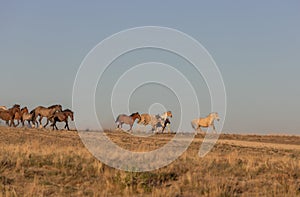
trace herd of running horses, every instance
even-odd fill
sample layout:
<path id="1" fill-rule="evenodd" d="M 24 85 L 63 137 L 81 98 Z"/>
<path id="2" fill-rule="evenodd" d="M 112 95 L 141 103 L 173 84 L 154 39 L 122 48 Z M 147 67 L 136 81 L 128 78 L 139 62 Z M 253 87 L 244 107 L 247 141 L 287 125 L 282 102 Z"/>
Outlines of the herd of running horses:
<path id="1" fill-rule="evenodd" d="M 52 123 L 51 126 L 54 130 L 54 127 L 57 131 L 58 129 L 56 125 L 57 122 L 65 122 L 65 128 L 69 130 L 70 130 L 68 123 L 68 118 L 70 117 L 73 122 L 74 118 L 74 113 L 69 109 L 62 110 L 62 106 L 60 105 L 54 105 L 47 107 L 39 106 L 34 109 L 30 112 L 29 112 L 27 107 L 25 107 L 21 108 L 19 104 L 15 104 L 14 106 L 10 108 L 6 108 L 5 106 L 0 106 L 0 119 L 1 119 L 5 121 L 7 125 L 17 127 L 21 122 L 24 128 L 25 124 L 26 120 L 27 121 L 29 125 L 35 127 L 42 126 L 42 119 L 45 117 L 47 120 L 46 124 L 42 127 L 46 128 L 50 121 Z M 17 121 L 17 124 L 15 124 L 15 121 Z M 37 120 L 38 116 L 40 118 Z"/>
<path id="2" fill-rule="evenodd" d="M 159 132 L 163 133 L 167 125 L 171 124 L 170 119 L 173 116 L 171 111 L 167 111 L 161 115 L 141 114 L 137 113 L 133 113 L 129 116 L 125 114 L 122 114 L 118 116 L 116 120 L 117 128 L 122 128 L 123 123 L 124 124 L 128 124 L 130 127 L 129 131 L 130 130 L 131 130 L 136 119 L 138 119 L 137 123 L 144 126 L 151 125 L 153 133 L 154 132 Z M 203 118 L 197 118 L 191 121 L 192 128 L 196 131 L 201 131 L 201 127 L 212 127 L 214 132 L 215 131 L 214 120 L 220 120 L 218 113 L 214 112 L 211 112 L 207 117 Z"/>
<path id="3" fill-rule="evenodd" d="M 16 104 L 10 108 L 6 108 L 5 106 L 0 106 L 0 119 L 5 121 L 7 125 L 16 127 L 21 123 L 24 128 L 26 120 L 29 126 L 36 127 L 41 127 L 45 128 L 51 122 L 51 126 L 54 131 L 54 129 L 58 130 L 56 123 L 59 122 L 65 122 L 65 127 L 63 128 L 70 130 L 68 122 L 69 117 L 74 122 L 74 112 L 69 109 L 62 110 L 62 106 L 58 104 L 47 107 L 39 106 L 35 108 L 29 112 L 28 108 L 26 107 L 21 108 L 19 104 Z M 117 118 L 115 122 L 117 124 L 117 128 L 122 128 L 123 124 L 126 124 L 130 126 L 129 131 L 131 130 L 137 118 L 138 119 L 137 123 L 144 126 L 151 125 L 153 132 L 164 132 L 166 126 L 171 124 L 170 120 L 173 116 L 172 111 L 167 111 L 161 115 L 141 114 L 137 112 L 130 115 L 120 114 Z M 191 121 L 191 125 L 195 131 L 201 131 L 201 127 L 212 127 L 215 132 L 214 120 L 220 120 L 218 113 L 214 112 L 203 118 L 198 118 Z M 46 117 L 46 124 L 42 126 L 42 119 Z M 14 123 L 17 121 L 17 124 Z"/>

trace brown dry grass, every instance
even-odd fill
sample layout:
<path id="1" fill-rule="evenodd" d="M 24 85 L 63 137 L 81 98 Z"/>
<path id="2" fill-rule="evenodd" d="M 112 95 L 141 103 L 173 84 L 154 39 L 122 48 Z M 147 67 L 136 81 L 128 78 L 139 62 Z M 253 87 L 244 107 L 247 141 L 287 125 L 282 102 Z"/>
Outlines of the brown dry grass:
<path id="1" fill-rule="evenodd" d="M 223 135 L 210 153 L 203 158 L 199 158 L 197 154 L 202 141 L 202 136 L 198 135 L 187 151 L 179 158 L 167 167 L 150 172 L 138 173 L 116 170 L 95 159 L 85 148 L 75 131 L 54 131 L 0 127 L 0 196 L 295 196 L 300 195 L 300 137 L 294 136 Z M 126 149 L 138 151 L 153 150 L 168 142 L 172 135 L 157 135 L 146 138 L 134 137 L 122 132 L 106 133 L 111 139 Z"/>

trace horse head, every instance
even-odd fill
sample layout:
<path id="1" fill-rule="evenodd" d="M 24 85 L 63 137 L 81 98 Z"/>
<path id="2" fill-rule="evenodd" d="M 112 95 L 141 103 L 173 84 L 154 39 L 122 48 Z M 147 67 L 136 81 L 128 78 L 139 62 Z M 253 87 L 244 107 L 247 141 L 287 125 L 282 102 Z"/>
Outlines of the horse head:
<path id="1" fill-rule="evenodd" d="M 141 120 L 141 117 L 139 113 L 138 112 L 134 112 L 136 113 L 132 113 L 130 116 L 134 119 L 133 120 L 137 119 Z"/>
<path id="2" fill-rule="evenodd" d="M 54 107 L 53 107 L 57 112 L 61 112 L 62 110 L 62 106 L 60 105 L 54 105 Z"/>
<path id="3" fill-rule="evenodd" d="M 167 113 L 167 116 L 172 118 L 172 112 L 170 111 L 165 112 Z"/>
<path id="4" fill-rule="evenodd" d="M 12 114 L 21 113 L 20 106 L 19 104 L 15 104 L 12 108 L 9 109 L 10 113 Z"/>
<path id="5" fill-rule="evenodd" d="M 74 112 L 69 109 L 64 109 L 66 110 L 61 111 L 71 118 L 72 121 L 74 121 Z"/>
<path id="6" fill-rule="evenodd" d="M 29 112 L 27 107 L 23 107 L 21 110 L 21 114 L 28 113 Z"/>
<path id="7" fill-rule="evenodd" d="M 161 116 L 161 118 L 165 120 L 169 117 L 172 118 L 172 112 L 170 111 L 166 111 L 168 112 L 164 112 Z"/>
<path id="8" fill-rule="evenodd" d="M 73 111 L 70 115 L 71 120 L 74 121 L 74 114 Z"/>
<path id="9" fill-rule="evenodd" d="M 20 108 L 20 105 L 18 104 L 14 104 L 12 108 Z"/>
<path id="10" fill-rule="evenodd" d="M 211 114 L 210 112 L 210 117 L 217 120 L 218 122 L 220 119 L 220 118 L 217 112 L 212 112 Z"/>

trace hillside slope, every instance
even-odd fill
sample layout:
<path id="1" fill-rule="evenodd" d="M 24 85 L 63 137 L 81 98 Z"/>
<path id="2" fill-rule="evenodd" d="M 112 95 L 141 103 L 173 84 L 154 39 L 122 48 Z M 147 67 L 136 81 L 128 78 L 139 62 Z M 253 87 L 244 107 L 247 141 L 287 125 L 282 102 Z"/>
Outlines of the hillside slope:
<path id="1" fill-rule="evenodd" d="M 300 195 L 300 136 L 270 136 L 248 135 L 221 135 L 219 140 L 210 153 L 203 158 L 199 158 L 197 153 L 203 139 L 201 135 L 197 135 L 190 147 L 181 157 L 168 166 L 151 172 L 137 173 L 116 170 L 95 159 L 83 145 L 76 131 L 57 131 L 0 127 L 0 196 L 140 196 L 251 196 L 255 195 L 280 196 L 295 196 Z M 171 139 L 173 135 L 169 134 L 152 136 L 145 138 L 132 136 L 124 132 L 114 131 L 107 134 L 114 142 L 129 150 L 140 151 L 146 151 L 153 150 L 163 145 Z"/>

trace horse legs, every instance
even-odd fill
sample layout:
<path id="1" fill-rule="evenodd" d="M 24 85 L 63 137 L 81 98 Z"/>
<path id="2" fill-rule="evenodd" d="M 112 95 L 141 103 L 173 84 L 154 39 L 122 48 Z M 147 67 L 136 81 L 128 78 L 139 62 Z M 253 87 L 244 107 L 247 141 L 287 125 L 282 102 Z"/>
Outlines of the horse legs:
<path id="1" fill-rule="evenodd" d="M 32 119 L 31 121 L 32 123 L 32 125 L 30 123 L 30 120 L 27 120 L 29 125 L 32 127 L 33 124 L 34 129 L 35 128 L 38 128 L 38 122 L 37 121 Z"/>
<path id="2" fill-rule="evenodd" d="M 44 117 L 40 116 L 38 122 L 39 120 L 39 124 L 42 125 L 42 118 Z M 37 124 L 37 126 L 38 126 L 38 125 Z"/>
<path id="3" fill-rule="evenodd" d="M 20 124 L 19 120 L 17 120 L 17 125 L 15 125 L 16 127 Z"/>
<path id="4" fill-rule="evenodd" d="M 54 122 L 49 126 L 53 128 L 51 129 L 54 130 Z"/>
<path id="5" fill-rule="evenodd" d="M 196 131 L 196 134 L 198 134 L 202 133 L 202 130 L 199 124 L 198 126 L 195 131 Z"/>
<path id="6" fill-rule="evenodd" d="M 65 128 L 67 128 L 67 130 L 71 130 L 69 128 L 68 121 L 65 121 L 66 125 L 65 124 Z"/>
<path id="7" fill-rule="evenodd" d="M 157 132 L 157 130 L 156 126 L 152 126 L 152 132 L 155 133 Z"/>
<path id="8" fill-rule="evenodd" d="M 130 130 L 129 128 L 128 132 L 132 130 L 133 124 L 130 124 Z"/>
<path id="9" fill-rule="evenodd" d="M 164 125 L 163 130 L 162 128 L 162 133 L 164 133 L 165 128 L 169 125 Z M 170 130 L 169 126 L 168 129 L 167 133 L 171 133 Z"/>
<path id="10" fill-rule="evenodd" d="M 53 131 L 54 129 L 54 122 L 55 122 L 54 120 L 50 126 L 50 128 L 51 126 Z"/>
<path id="11" fill-rule="evenodd" d="M 10 120 L 10 126 L 9 124 L 10 127 L 13 126 L 15 127 L 14 118 L 13 116 Z"/>
<path id="12" fill-rule="evenodd" d="M 32 116 L 31 120 L 33 124 L 37 129 L 39 125 L 38 126 L 37 116 L 33 115 Z M 35 125 L 36 123 L 36 127 Z"/>
<path id="13" fill-rule="evenodd" d="M 34 122 L 35 125 L 36 123 L 36 128 L 40 127 L 39 126 L 39 122 L 35 119 L 33 122 Z"/>
<path id="14" fill-rule="evenodd" d="M 47 117 L 47 121 L 45 125 L 44 124 L 44 128 L 46 128 L 47 124 L 48 126 L 49 120 Z"/>
<path id="15" fill-rule="evenodd" d="M 35 128 L 35 124 L 37 124 L 37 122 L 36 119 L 34 119 L 34 117 L 31 117 L 31 119 L 27 120 L 28 124 L 32 126 L 30 123 L 30 120 L 34 126 Z M 38 125 L 37 125 L 38 126 Z"/>
<path id="16" fill-rule="evenodd" d="M 56 130 L 58 130 L 58 127 L 56 125 L 56 120 L 53 120 L 55 121 L 51 124 L 53 131 L 55 127 Z"/>
<path id="17" fill-rule="evenodd" d="M 30 120 L 27 120 L 28 125 L 31 127 L 32 127 L 30 123 Z M 24 119 L 23 126 L 25 126 L 25 121 Z"/>
<path id="18" fill-rule="evenodd" d="M 57 131 L 58 129 L 58 128 L 56 124 L 56 120 L 53 124 L 54 124 L 53 129 L 54 131 L 54 126 Z"/>
<path id="19" fill-rule="evenodd" d="M 215 127 L 213 123 L 212 125 L 213 129 L 213 133 L 216 133 Z"/>

